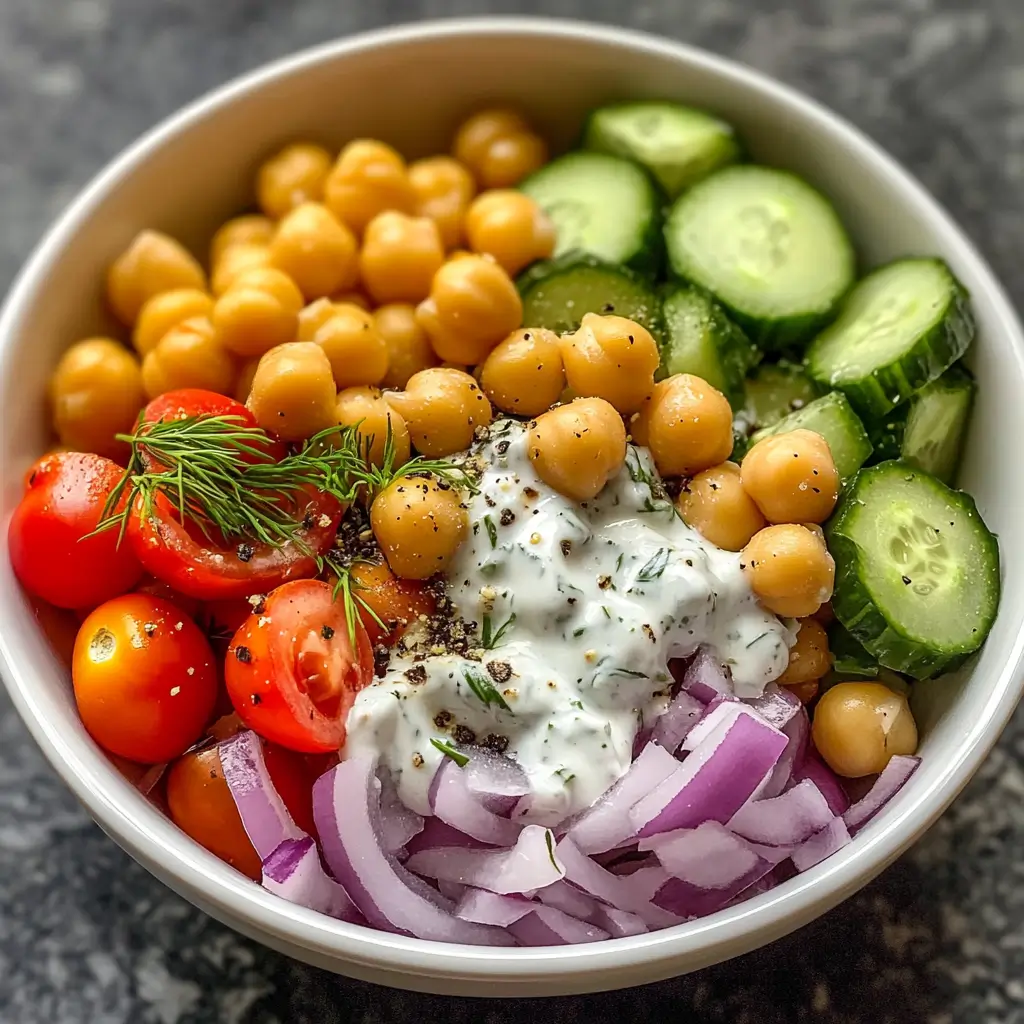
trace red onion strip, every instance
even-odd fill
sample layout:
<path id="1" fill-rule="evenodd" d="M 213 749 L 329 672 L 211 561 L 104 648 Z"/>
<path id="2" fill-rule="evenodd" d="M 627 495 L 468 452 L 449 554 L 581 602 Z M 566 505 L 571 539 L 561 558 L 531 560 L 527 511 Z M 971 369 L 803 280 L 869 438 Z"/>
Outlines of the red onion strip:
<path id="1" fill-rule="evenodd" d="M 749 801 L 740 808 L 728 823 L 728 829 L 746 839 L 771 846 L 795 846 L 827 826 L 835 816 L 831 810 L 825 797 L 814 783 L 807 779 L 774 798 Z"/>
<path id="2" fill-rule="evenodd" d="M 363 919 L 342 886 L 328 876 L 322 865 L 314 840 L 308 836 L 302 839 L 286 839 L 263 863 L 262 883 L 265 888 L 289 901 L 337 918 L 361 924 Z"/>
<path id="3" fill-rule="evenodd" d="M 854 834 L 874 817 L 902 787 L 916 770 L 920 763 L 920 758 L 916 756 L 897 755 L 892 757 L 865 796 L 847 809 L 843 816 L 845 822 L 850 832 Z"/>
<path id="4" fill-rule="evenodd" d="M 479 803 L 468 787 L 465 772 L 453 761 L 446 758 L 437 769 L 431 784 L 428 797 L 431 808 L 438 818 L 472 838 L 496 846 L 514 846 L 520 834 L 521 825 L 494 813 Z"/>

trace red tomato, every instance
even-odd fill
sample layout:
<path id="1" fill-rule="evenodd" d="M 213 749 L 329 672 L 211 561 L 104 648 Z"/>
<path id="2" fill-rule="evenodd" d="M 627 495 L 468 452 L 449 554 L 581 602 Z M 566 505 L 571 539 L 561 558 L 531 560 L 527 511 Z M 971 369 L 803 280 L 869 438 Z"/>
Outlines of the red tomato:
<path id="1" fill-rule="evenodd" d="M 169 601 L 186 612 L 191 618 L 195 619 L 202 609 L 201 601 L 178 593 L 168 583 L 147 575 L 135 589 L 138 592 L 154 597 Z"/>
<path id="2" fill-rule="evenodd" d="M 88 732 L 106 750 L 139 763 L 152 764 L 176 758 L 201 736 L 214 708 L 218 686 L 215 658 L 204 635 L 183 610 L 166 601 L 133 592 L 106 602 L 90 614 L 79 631 L 74 650 L 72 677 L 80 716 Z"/>
<path id="3" fill-rule="evenodd" d="M 322 581 L 307 580 L 288 583 L 276 589 L 266 599 L 262 613 L 252 615 L 234 636 L 225 664 L 225 683 L 234 707 L 245 724 L 265 738 L 304 753 L 324 753 L 338 750 L 345 741 L 345 722 L 357 692 L 371 681 L 374 667 L 372 649 L 364 626 L 355 622 L 355 643 L 351 644 L 342 601 L 333 601 L 332 588 Z"/>
<path id="4" fill-rule="evenodd" d="M 386 630 L 364 608 L 360 608 L 360 616 L 366 628 L 373 646 L 383 643 L 391 646 L 399 638 L 408 626 L 422 615 L 430 616 L 436 609 L 435 598 L 424 581 L 402 579 L 394 575 L 386 563 L 376 564 L 357 562 L 351 568 L 354 594 L 385 624 Z"/>
<path id="5" fill-rule="evenodd" d="M 131 589 L 142 576 L 142 567 L 129 544 L 118 544 L 119 534 L 116 528 L 88 537 L 100 520 L 106 501 L 124 472 L 112 461 L 94 454 L 65 452 L 48 455 L 38 461 L 29 476 L 29 487 L 12 515 L 8 531 L 10 558 L 14 572 L 28 591 L 61 608 L 89 608 Z"/>
<path id="6" fill-rule="evenodd" d="M 313 577 L 318 570 L 316 557 L 331 549 L 343 510 L 339 502 L 330 495 L 312 491 L 297 512 L 297 518 L 311 525 L 299 529 L 294 539 L 277 548 L 265 544 L 244 542 L 218 546 L 202 535 L 198 529 L 187 527 L 178 520 L 167 497 L 159 493 L 153 501 L 153 515 L 143 521 L 136 506 L 129 517 L 128 538 L 132 549 L 147 571 L 182 594 L 207 600 L 223 600 L 264 593 L 289 580 Z"/>

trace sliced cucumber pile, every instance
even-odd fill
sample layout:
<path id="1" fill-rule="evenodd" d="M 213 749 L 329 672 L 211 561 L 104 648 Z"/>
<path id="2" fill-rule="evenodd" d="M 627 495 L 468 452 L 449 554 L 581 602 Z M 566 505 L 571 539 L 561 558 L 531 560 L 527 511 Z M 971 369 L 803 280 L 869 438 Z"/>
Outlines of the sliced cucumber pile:
<path id="1" fill-rule="evenodd" d="M 854 279 L 854 254 L 846 232 L 828 201 L 802 179 L 781 170 L 741 164 L 715 173 L 680 196 L 669 211 L 664 229 L 670 267 L 675 274 L 712 292 L 763 349 L 784 349 L 813 335 L 829 318 Z"/>
<path id="2" fill-rule="evenodd" d="M 804 359 L 810 376 L 824 386 L 842 389 L 857 409 L 870 417 L 883 416 L 946 370 L 963 355 L 974 336 L 974 322 L 967 304 L 967 293 L 940 259 L 908 259 L 893 262 L 869 274 L 849 293 L 835 321 L 814 339 Z"/>
<path id="3" fill-rule="evenodd" d="M 523 323 L 532 327 L 545 327 L 562 333 L 575 330 L 586 313 L 616 314 L 632 319 L 646 327 L 660 343 L 662 336 L 661 302 L 655 290 L 644 277 L 623 267 L 606 264 L 592 257 L 571 254 L 563 258 L 536 264 L 519 277 L 518 284 L 523 303 Z"/>
<path id="4" fill-rule="evenodd" d="M 779 420 L 772 426 L 755 432 L 749 440 L 748 447 L 755 444 L 764 437 L 799 429 L 808 429 L 821 435 L 828 444 L 838 473 L 844 483 L 852 477 L 868 459 L 873 449 L 865 427 L 841 392 L 830 392 Z"/>
<path id="5" fill-rule="evenodd" d="M 576 151 L 557 159 L 530 176 L 520 187 L 544 209 L 556 227 L 556 257 L 575 251 L 586 253 L 610 263 L 627 265 L 645 271 L 653 271 L 660 263 L 660 203 L 655 186 L 645 171 L 634 162 L 603 153 Z"/>
<path id="6" fill-rule="evenodd" d="M 726 394 L 734 408 L 740 408 L 743 400 L 745 373 L 759 359 L 759 352 L 743 332 L 708 295 L 692 287 L 682 287 L 670 291 L 663 300 L 662 315 L 664 330 L 659 378 L 685 372 L 701 377 Z"/>
<path id="7" fill-rule="evenodd" d="M 833 607 L 838 619 L 881 665 L 922 680 L 947 670 L 980 647 L 994 623 L 1000 592 L 999 556 L 996 539 L 983 523 L 972 497 L 950 488 L 929 474 L 902 461 L 888 461 L 860 472 L 828 527 L 829 549 L 837 565 Z"/>
<path id="8" fill-rule="evenodd" d="M 950 484 L 954 481 L 960 460 L 976 389 L 973 377 L 959 365 L 952 367 L 935 380 L 928 384 L 890 414 L 873 437 L 876 459 L 902 458 Z"/>
<path id="9" fill-rule="evenodd" d="M 719 168 L 736 161 L 740 153 L 740 146 L 731 126 L 707 113 L 675 103 L 654 101 L 613 104 L 597 109 L 588 117 L 583 136 L 583 148 L 627 158 L 647 169 L 670 199 Z"/>
<path id="10" fill-rule="evenodd" d="M 758 366 L 748 379 L 745 386 L 745 408 L 748 419 L 755 430 L 772 426 L 791 413 L 801 409 L 820 395 L 820 389 L 803 371 L 800 367 L 787 361 L 775 363 L 765 363 Z"/>

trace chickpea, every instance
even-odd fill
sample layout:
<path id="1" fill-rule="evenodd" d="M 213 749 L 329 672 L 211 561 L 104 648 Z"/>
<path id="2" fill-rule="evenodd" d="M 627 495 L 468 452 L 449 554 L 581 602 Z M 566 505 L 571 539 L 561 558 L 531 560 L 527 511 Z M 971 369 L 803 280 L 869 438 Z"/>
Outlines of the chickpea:
<path id="1" fill-rule="evenodd" d="M 294 342 L 279 346 L 264 354 L 257 366 L 247 404 L 260 426 L 289 441 L 302 440 L 336 424 L 335 407 L 336 391 L 329 361 L 323 350 L 318 345 L 308 342 Z"/>
<path id="2" fill-rule="evenodd" d="M 373 217 L 385 211 L 412 212 L 415 206 L 415 195 L 407 173 L 406 165 L 400 154 L 387 144 L 375 140 L 359 139 L 351 142 L 344 147 L 328 176 L 325 186 L 325 203 L 338 220 L 360 236 Z"/>
<path id="3" fill-rule="evenodd" d="M 410 304 L 394 303 L 378 307 L 373 314 L 374 325 L 384 340 L 388 350 L 388 370 L 382 382 L 382 387 L 394 389 L 405 388 L 410 378 L 419 371 L 438 365 L 438 360 L 426 333 L 416 320 L 415 307 Z"/>
<path id="4" fill-rule="evenodd" d="M 443 367 L 434 367 L 417 372 L 408 380 L 405 391 L 384 393 L 386 401 L 404 417 L 414 446 L 420 454 L 430 458 L 441 458 L 469 448 L 476 426 L 491 424 L 492 415 L 491 406 L 473 377 L 461 370 Z"/>
<path id="5" fill-rule="evenodd" d="M 317 299 L 354 286 L 358 275 L 357 242 L 351 231 L 336 219 L 327 207 L 319 203 L 307 202 L 295 208 L 281 220 L 270 247 L 272 265 L 288 274 L 295 282 L 307 300 Z"/>
<path id="6" fill-rule="evenodd" d="M 131 433 L 139 411 L 145 401 L 140 366 L 133 354 L 121 344 L 109 338 L 91 338 L 76 343 L 64 353 L 57 366 L 50 383 L 55 428 L 62 444 L 73 450 L 92 452 L 107 456 L 120 455 L 125 449 L 124 443 L 115 440 L 115 433 Z"/>
<path id="7" fill-rule="evenodd" d="M 827 634 L 819 622 L 812 618 L 808 618 L 800 620 L 800 627 L 795 644 L 790 650 L 788 667 L 776 682 L 788 686 L 805 683 L 822 678 L 831 668 L 831 661 Z"/>
<path id="8" fill-rule="evenodd" d="M 141 309 L 133 331 L 132 342 L 137 352 L 143 357 L 153 349 L 168 330 L 187 319 L 209 316 L 213 306 L 213 300 L 206 292 L 192 288 L 183 288 L 159 293 L 148 300 Z"/>
<path id="9" fill-rule="evenodd" d="M 367 386 L 358 386 L 345 389 L 338 394 L 336 404 L 336 417 L 338 423 L 355 427 L 359 440 L 360 450 L 364 452 L 368 462 L 376 466 L 383 465 L 389 421 L 391 428 L 394 451 L 394 465 L 401 466 L 410 459 L 411 445 L 408 427 L 400 413 L 388 405 L 379 389 Z"/>
<path id="10" fill-rule="evenodd" d="M 470 171 L 457 160 L 446 156 L 438 156 L 416 161 L 409 165 L 408 176 L 415 198 L 415 211 L 420 216 L 430 217 L 437 225 L 446 249 L 451 250 L 461 244 L 463 236 L 463 221 L 476 190 L 475 182 Z"/>
<path id="11" fill-rule="evenodd" d="M 210 265 L 215 267 L 228 249 L 240 244 L 268 246 L 276 229 L 274 222 L 268 217 L 258 214 L 247 214 L 232 219 L 224 223 L 214 235 L 210 245 Z"/>
<path id="12" fill-rule="evenodd" d="M 444 264 L 434 276 L 429 297 L 417 306 L 417 320 L 429 336 L 434 350 L 441 359 L 464 365 L 476 365 L 482 362 L 494 347 L 513 330 L 520 326 L 522 318 L 522 304 L 518 291 L 508 274 L 492 260 L 481 256 L 467 256 Z"/>
<path id="13" fill-rule="evenodd" d="M 225 249 L 212 268 L 211 288 L 214 294 L 218 296 L 224 293 L 241 273 L 251 270 L 271 266 L 271 251 L 268 244 L 256 243 L 237 243 Z"/>
<path id="14" fill-rule="evenodd" d="M 181 288 L 205 289 L 206 279 L 200 264 L 179 242 L 160 232 L 145 230 L 136 235 L 128 247 L 109 268 L 106 281 L 108 303 L 118 319 L 129 326 L 134 323 L 146 301 L 159 293 Z"/>
<path id="15" fill-rule="evenodd" d="M 725 462 L 697 474 L 685 484 L 676 501 L 676 506 L 682 519 L 714 545 L 729 551 L 740 551 L 758 531 L 765 527 L 766 522 L 755 504 L 743 488 L 739 466 L 732 462 Z"/>
<path id="16" fill-rule="evenodd" d="M 251 391 L 252 384 L 256 370 L 260 361 L 260 357 L 256 357 L 249 360 L 243 364 L 239 372 L 235 390 L 235 396 L 236 400 L 244 404 L 248 401 Z"/>
<path id="17" fill-rule="evenodd" d="M 560 343 L 569 387 L 582 396 L 603 398 L 624 415 L 638 411 L 655 387 L 654 375 L 661 361 L 655 340 L 642 325 L 621 316 L 586 313 L 577 332 L 562 337 Z"/>
<path id="18" fill-rule="evenodd" d="M 842 777 L 857 778 L 881 772 L 893 756 L 914 754 L 918 744 L 917 727 L 905 695 L 895 692 L 879 682 L 845 682 L 834 685 L 821 698 L 816 706 L 812 724 L 812 737 L 815 747 L 832 770 Z"/>
<path id="19" fill-rule="evenodd" d="M 331 302 L 338 304 L 344 304 L 355 305 L 366 311 L 372 311 L 372 304 L 365 294 L 357 290 L 350 289 L 334 293 L 329 297 Z"/>
<path id="20" fill-rule="evenodd" d="M 298 314 L 297 341 L 313 341 L 317 332 L 335 313 L 338 305 L 331 298 L 320 298 L 303 307 Z"/>
<path id="21" fill-rule="evenodd" d="M 332 163 L 331 155 L 321 146 L 309 143 L 294 143 L 286 146 L 263 163 L 258 172 L 256 185 L 257 199 L 260 207 L 267 216 L 274 219 L 281 219 L 292 209 L 308 201 L 319 201 L 323 198 L 324 185 Z"/>
<path id="22" fill-rule="evenodd" d="M 804 705 L 810 704 L 818 695 L 820 687 L 820 680 L 816 679 L 812 679 L 801 683 L 791 684 L 786 684 L 786 688 Z"/>
<path id="23" fill-rule="evenodd" d="M 342 389 L 358 385 L 377 385 L 382 381 L 387 371 L 388 350 L 385 341 L 375 327 L 372 315 L 354 305 L 335 305 L 333 313 L 315 333 L 314 340 L 324 351 L 330 363 L 337 388 Z"/>
<path id="24" fill-rule="evenodd" d="M 220 343 L 210 319 L 197 316 L 170 329 L 155 347 L 145 357 L 142 367 L 142 379 L 147 396 L 152 399 L 168 391 L 183 388 L 198 388 L 228 395 L 233 394 L 237 370 L 236 365 L 230 354 Z"/>
<path id="25" fill-rule="evenodd" d="M 212 311 L 211 318 L 221 344 L 231 352 L 244 357 L 258 356 L 279 344 L 295 340 L 298 326 L 298 314 L 302 307 L 303 297 L 295 283 L 285 274 L 278 270 L 267 267 L 241 272 L 218 300 Z"/>
<path id="26" fill-rule="evenodd" d="M 474 252 L 490 254 L 511 276 L 536 260 L 551 257 L 556 239 L 555 228 L 549 218 L 533 199 L 519 191 L 499 189 L 482 193 L 473 201 L 466 215 L 464 226 L 469 246 Z"/>
<path id="27" fill-rule="evenodd" d="M 377 215 L 366 227 L 359 262 L 361 281 L 372 299 L 378 303 L 401 301 L 419 302 L 429 295 L 433 278 L 444 262 L 444 249 L 438 228 L 434 221 L 425 217 L 411 217 L 399 212 L 388 211 Z"/>
<path id="28" fill-rule="evenodd" d="M 754 593 L 766 608 L 778 615 L 803 618 L 814 614 L 822 603 L 830 599 L 833 587 L 835 566 L 823 540 L 811 530 L 795 524 L 770 525 L 756 534 L 741 552 L 741 566 Z"/>
<path id="29" fill-rule="evenodd" d="M 400 477 L 381 492 L 373 501 L 370 512 L 371 527 L 391 570 L 399 577 L 410 579 L 425 579 L 446 569 L 456 551 L 468 533 L 468 517 L 459 491 L 432 478 Z"/>
<path id="30" fill-rule="evenodd" d="M 797 522 L 821 523 L 833 512 L 839 493 L 839 477 L 827 441 L 819 434 L 803 428 L 766 437 L 754 445 L 744 457 L 741 470 L 743 486 L 770 523 Z"/>
<path id="31" fill-rule="evenodd" d="M 621 417 L 610 403 L 600 398 L 582 398 L 544 413 L 529 425 L 528 454 L 540 477 L 559 493 L 578 501 L 588 500 L 596 496 L 624 464 L 626 452 L 626 433 Z"/>
<path id="32" fill-rule="evenodd" d="M 525 119 L 515 111 L 500 108 L 482 111 L 468 118 L 458 130 L 453 149 L 455 157 L 470 168 L 480 185 L 485 188 L 511 188 L 547 161 L 547 149 L 542 139 L 531 131 Z"/>
<path id="33" fill-rule="evenodd" d="M 544 327 L 515 330 L 492 351 L 482 365 L 479 377 L 482 389 L 493 404 L 505 412 L 526 416 L 538 416 L 557 402 L 565 387 L 565 373 L 558 336 Z"/>
<path id="34" fill-rule="evenodd" d="M 649 447 L 660 473 L 664 476 L 692 475 L 727 460 L 733 448 L 732 411 L 724 395 L 701 378 L 688 374 L 677 374 L 658 383 L 648 399 L 630 424 L 634 441 Z"/>

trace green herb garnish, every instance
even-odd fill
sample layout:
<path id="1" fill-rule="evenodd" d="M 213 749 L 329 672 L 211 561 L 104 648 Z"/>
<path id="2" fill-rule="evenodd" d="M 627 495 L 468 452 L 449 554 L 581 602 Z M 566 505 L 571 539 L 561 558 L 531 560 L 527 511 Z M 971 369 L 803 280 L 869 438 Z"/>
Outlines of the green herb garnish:
<path id="1" fill-rule="evenodd" d="M 490 515 L 484 515 L 483 520 L 490 541 L 491 549 L 495 548 L 497 544 L 497 529 Z"/>
<path id="2" fill-rule="evenodd" d="M 475 695 L 487 706 L 494 704 L 511 714 L 512 710 L 490 679 L 469 667 L 462 672 L 466 682 Z"/>
<path id="3" fill-rule="evenodd" d="M 447 742 L 432 737 L 430 741 L 432 745 L 444 755 L 454 761 L 458 767 L 463 768 L 469 763 L 470 758 L 458 750 L 453 746 Z"/>
<path id="4" fill-rule="evenodd" d="M 641 568 L 635 579 L 639 582 L 650 582 L 660 577 L 663 573 L 668 564 L 670 553 L 670 549 L 664 548 L 659 548 L 655 555 Z"/>

